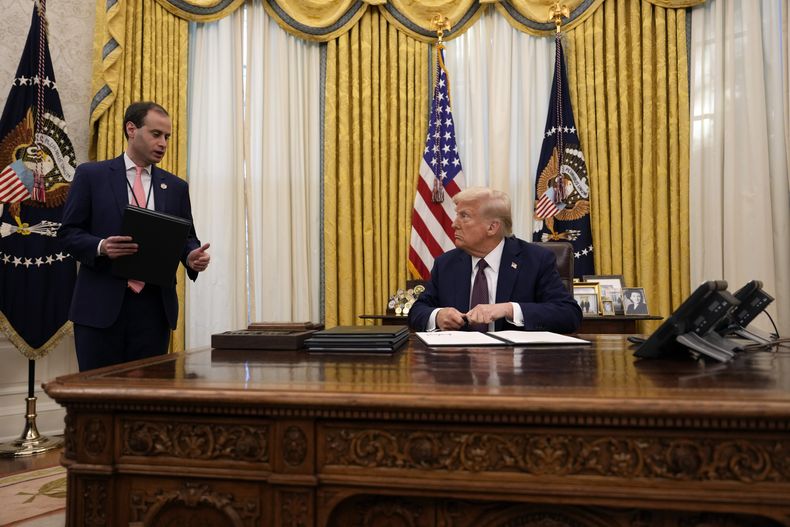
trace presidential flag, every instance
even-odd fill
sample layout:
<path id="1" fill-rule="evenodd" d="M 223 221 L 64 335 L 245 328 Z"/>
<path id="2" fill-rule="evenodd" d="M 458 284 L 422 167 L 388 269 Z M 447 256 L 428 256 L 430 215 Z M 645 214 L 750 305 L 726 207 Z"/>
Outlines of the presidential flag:
<path id="1" fill-rule="evenodd" d="M 426 280 L 430 277 L 434 259 L 443 253 L 455 247 L 452 223 L 455 215 L 452 197 L 466 186 L 455 137 L 454 123 L 451 108 L 449 80 L 444 62 L 444 46 L 439 42 L 437 49 L 436 74 L 425 148 L 421 160 L 416 194 L 412 216 L 412 224 L 409 257 L 409 269 L 414 278 Z"/>
<path id="2" fill-rule="evenodd" d="M 556 36 L 555 70 L 545 131 L 537 172 L 536 183 L 533 241 L 570 241 L 574 248 L 574 273 L 577 278 L 594 273 L 593 247 L 590 220 L 590 188 L 586 165 L 575 125 L 569 94 L 562 43 L 559 32 Z"/>
<path id="3" fill-rule="evenodd" d="M 69 331 L 67 315 L 76 275 L 76 261 L 62 252 L 56 239 L 63 207 L 76 166 L 74 150 L 67 132 L 47 42 L 45 0 L 38 0 L 35 4 L 25 47 L 0 120 L 0 328 L 20 351 L 31 360 L 43 356 Z"/>

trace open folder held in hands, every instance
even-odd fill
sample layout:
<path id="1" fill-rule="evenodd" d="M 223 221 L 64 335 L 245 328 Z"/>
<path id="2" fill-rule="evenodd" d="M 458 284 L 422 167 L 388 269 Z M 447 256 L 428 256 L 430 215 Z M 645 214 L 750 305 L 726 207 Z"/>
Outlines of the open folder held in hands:
<path id="1" fill-rule="evenodd" d="M 134 242 L 138 244 L 138 250 L 135 254 L 116 258 L 112 263 L 112 271 L 114 275 L 161 286 L 172 286 L 177 268 L 191 227 L 191 222 L 183 218 L 135 206 L 129 205 L 124 212 L 121 235 L 131 236 Z"/>

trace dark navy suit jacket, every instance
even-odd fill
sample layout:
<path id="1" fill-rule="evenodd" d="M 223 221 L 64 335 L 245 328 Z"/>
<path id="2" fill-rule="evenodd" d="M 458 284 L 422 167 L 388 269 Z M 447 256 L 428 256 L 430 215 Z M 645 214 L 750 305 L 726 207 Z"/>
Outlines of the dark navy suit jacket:
<path id="1" fill-rule="evenodd" d="M 114 276 L 111 272 L 111 260 L 105 256 L 97 256 L 97 248 L 101 239 L 120 234 L 123 212 L 129 202 L 126 172 L 123 156 L 110 160 L 78 165 L 64 209 L 62 223 L 58 233 L 64 244 L 64 249 L 81 263 L 68 316 L 75 323 L 98 328 L 106 328 L 113 324 L 119 315 L 127 285 L 127 279 Z M 155 210 L 192 220 L 191 209 L 187 182 L 164 170 L 152 165 L 151 181 Z M 164 308 L 170 327 L 174 329 L 177 322 L 178 304 L 174 278 L 172 286 L 160 288 Z M 191 280 L 195 280 L 198 273 L 186 266 L 187 256 L 192 250 L 201 247 L 193 226 L 180 258 Z"/>
<path id="2" fill-rule="evenodd" d="M 581 309 L 564 286 L 557 270 L 554 255 L 551 251 L 511 236 L 505 240 L 499 271 L 495 302 L 518 302 L 521 308 L 525 324 L 523 328 L 507 323 L 504 318 L 495 322 L 495 330 L 511 329 L 538 330 L 571 333 L 577 330 L 582 320 Z M 408 319 L 410 327 L 419 331 L 425 330 L 431 313 L 436 308 L 453 307 L 463 313 L 469 311 L 472 269 L 471 256 L 465 252 L 456 248 L 438 257 L 435 261 L 430 280 L 410 310 Z"/>

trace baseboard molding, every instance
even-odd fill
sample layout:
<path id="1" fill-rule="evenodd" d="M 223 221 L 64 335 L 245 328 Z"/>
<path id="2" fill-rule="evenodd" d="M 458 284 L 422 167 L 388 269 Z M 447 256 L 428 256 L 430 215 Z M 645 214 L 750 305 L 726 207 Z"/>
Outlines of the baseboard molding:
<path id="1" fill-rule="evenodd" d="M 52 410 L 46 410 L 42 411 L 37 408 L 36 427 L 40 434 L 48 436 L 62 435 L 64 431 L 64 425 L 65 409 L 56 405 Z M 2 431 L 2 435 L 0 435 L 0 443 L 6 443 L 20 438 L 25 428 L 25 415 L 24 409 L 17 415 L 8 415 L 0 417 L 0 431 Z"/>
<path id="2" fill-rule="evenodd" d="M 25 425 L 26 401 L 28 387 L 27 382 L 29 361 L 16 350 L 5 337 L 0 337 L 0 359 L 4 365 L 0 372 L 0 443 L 16 440 L 22 435 Z M 65 410 L 48 396 L 40 386 L 58 376 L 77 372 L 77 366 L 72 337 L 67 337 L 47 355 L 36 361 L 34 391 L 36 399 L 36 427 L 42 435 L 58 435 L 63 433 Z"/>

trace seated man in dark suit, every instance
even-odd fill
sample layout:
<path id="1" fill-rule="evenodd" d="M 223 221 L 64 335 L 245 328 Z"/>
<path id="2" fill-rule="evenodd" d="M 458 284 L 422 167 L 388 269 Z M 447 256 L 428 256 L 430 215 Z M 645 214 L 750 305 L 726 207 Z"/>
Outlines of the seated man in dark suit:
<path id="1" fill-rule="evenodd" d="M 485 188 L 471 188 L 454 195 L 456 217 L 453 223 L 456 248 L 438 257 L 435 261 L 428 284 L 410 310 L 408 319 L 410 327 L 418 331 L 472 329 L 481 331 L 511 329 L 551 331 L 569 333 L 576 331 L 581 323 L 582 315 L 580 307 L 564 286 L 556 267 L 555 257 L 552 252 L 512 236 L 512 224 L 510 200 L 505 193 Z"/>

